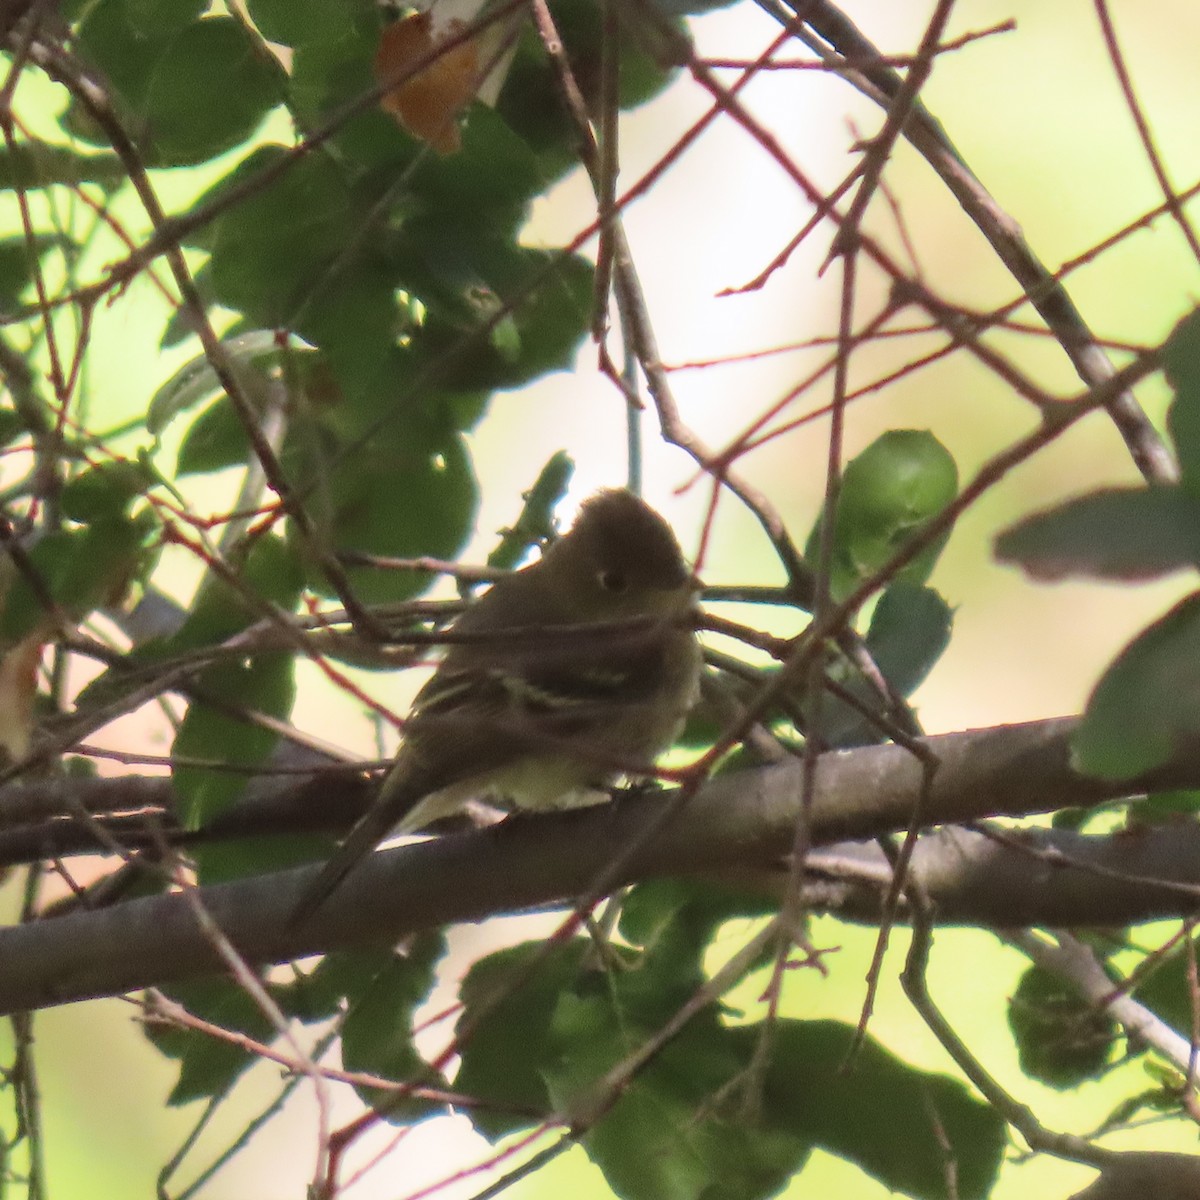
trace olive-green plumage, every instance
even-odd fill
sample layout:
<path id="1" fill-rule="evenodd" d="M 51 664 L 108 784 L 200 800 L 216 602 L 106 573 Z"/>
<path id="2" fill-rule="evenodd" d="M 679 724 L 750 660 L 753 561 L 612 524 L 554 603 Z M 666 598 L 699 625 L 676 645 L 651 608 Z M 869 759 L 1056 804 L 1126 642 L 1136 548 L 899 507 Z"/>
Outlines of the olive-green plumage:
<path id="1" fill-rule="evenodd" d="M 454 812 L 473 797 L 503 800 L 518 808 L 535 809 L 566 805 L 621 774 L 645 772 L 676 736 L 698 692 L 700 650 L 689 620 L 696 585 L 675 537 L 663 518 L 630 492 L 609 489 L 587 500 L 570 532 L 552 544 L 540 560 L 497 582 L 454 624 L 454 631 L 472 637 L 452 644 L 436 672 L 416 697 L 396 759 L 375 801 L 327 863 L 298 905 L 294 919 L 300 921 L 317 909 L 359 861 L 390 833 L 411 832 Z M 610 622 L 606 629 L 571 628 Z"/>

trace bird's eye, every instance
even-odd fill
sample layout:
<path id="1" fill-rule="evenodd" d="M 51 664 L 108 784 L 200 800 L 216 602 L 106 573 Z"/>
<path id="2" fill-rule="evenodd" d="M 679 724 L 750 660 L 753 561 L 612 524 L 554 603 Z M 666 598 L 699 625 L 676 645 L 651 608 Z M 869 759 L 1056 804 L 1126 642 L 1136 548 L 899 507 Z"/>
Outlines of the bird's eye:
<path id="1" fill-rule="evenodd" d="M 625 575 L 618 571 L 602 570 L 598 577 L 600 585 L 605 591 L 615 594 L 623 593 L 628 587 L 628 581 Z"/>

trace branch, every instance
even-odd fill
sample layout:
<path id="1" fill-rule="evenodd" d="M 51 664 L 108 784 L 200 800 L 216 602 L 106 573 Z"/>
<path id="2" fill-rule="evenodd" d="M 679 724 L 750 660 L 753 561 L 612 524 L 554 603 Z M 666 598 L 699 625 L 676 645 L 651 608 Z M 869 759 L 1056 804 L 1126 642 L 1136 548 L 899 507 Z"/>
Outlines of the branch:
<path id="1" fill-rule="evenodd" d="M 343 834 L 368 807 L 374 792 L 358 765 L 334 763 L 296 746 L 292 752 L 277 757 L 271 768 L 250 783 L 242 800 L 198 831 L 183 828 L 174 810 L 176 799 L 168 776 L 137 776 L 39 779 L 0 786 L 0 867 L 36 862 L 48 858 L 105 852 L 94 831 L 98 824 L 127 850 L 154 849 L 164 838 L 169 844 L 190 846 L 262 836 L 304 833 Z M 86 823 L 73 814 L 87 812 L 94 819 Z"/>
<path id="2" fill-rule="evenodd" d="M 909 874 L 934 906 L 937 923 L 1005 927 L 1119 926 L 1182 915 L 1200 909 L 1200 825 L 1176 824 L 1102 836 L 1047 829 L 977 828 L 946 827 L 921 838 L 914 851 Z M 878 844 L 853 842 L 835 845 L 809 854 L 805 897 L 811 906 L 851 920 L 877 923 L 892 876 L 891 867 Z M 781 871 L 770 877 L 761 872 L 727 877 L 771 892 L 783 886 Z"/>
<path id="3" fill-rule="evenodd" d="M 913 105 L 904 128 L 905 136 L 935 171 L 1023 289 L 1024 294 L 1062 346 L 1082 382 L 1093 388 L 1112 378 L 1115 369 L 1062 283 L 1036 256 L 1016 222 L 1005 212 L 973 173 L 940 124 L 919 101 Z M 846 78 L 869 97 L 878 91 L 881 104 L 888 109 L 905 84 L 902 76 L 885 64 L 877 49 L 838 6 L 825 0 L 807 0 L 802 4 L 789 4 L 796 16 L 848 61 L 876 64 L 844 73 Z M 1171 454 L 1129 388 L 1114 394 L 1106 407 L 1143 476 L 1150 482 L 1169 483 L 1178 480 L 1178 468 Z"/>
<path id="4" fill-rule="evenodd" d="M 1106 1158 L 1100 1178 L 1082 1191 L 1075 1194 L 1072 1200 L 1126 1200 L 1134 1196 L 1152 1197 L 1156 1200 L 1190 1200 L 1200 1193 L 1200 1162 L 1194 1155 L 1156 1152 L 1123 1152 Z"/>
<path id="5" fill-rule="evenodd" d="M 1129 1042 L 1150 1047 L 1189 1081 L 1194 1074 L 1195 1054 L 1191 1044 L 1145 1005 L 1127 993 L 1132 986 L 1131 981 L 1117 982 L 1107 974 L 1094 949 L 1071 934 L 1059 930 L 1054 935 L 1054 940 L 1027 932 L 1019 933 L 1007 940 L 1027 955 L 1038 967 L 1066 983 L 1095 1009 L 1105 1014 L 1121 1025 Z"/>
<path id="6" fill-rule="evenodd" d="M 289 929 L 289 915 L 318 868 L 310 867 L 202 889 L 206 909 L 247 962 L 264 963 L 403 937 L 418 930 L 556 902 L 586 892 L 594 879 L 661 817 L 662 800 L 630 798 L 611 805 L 510 821 L 490 829 L 429 840 L 374 854 L 306 926 Z M 0 930 L 0 1011 L 9 1012 L 124 992 L 223 969 L 184 896 L 172 894 L 131 901 L 114 907 Z M 1200 754 L 1192 754 L 1129 786 L 1082 778 L 1069 768 L 1070 718 L 932 737 L 925 742 L 941 763 L 925 798 L 924 822 L 929 825 L 1044 812 L 1120 798 L 1138 791 L 1200 784 Z M 657 876 L 702 873 L 776 863 L 790 851 L 800 810 L 802 763 L 791 761 L 716 778 L 699 791 L 686 808 L 630 857 L 616 884 Z M 809 819 L 813 846 L 905 830 L 921 785 L 922 765 L 902 748 L 888 745 L 827 754 L 818 763 Z M 1173 829 L 1163 845 L 1151 834 L 1120 840 L 1121 862 L 1126 875 L 1136 871 L 1138 844 L 1177 853 L 1179 873 L 1196 886 L 1200 855 L 1184 846 L 1181 829 Z M 1004 923 L 1040 919 L 1029 898 L 1038 894 L 1036 862 L 1009 847 L 1017 862 L 997 857 L 995 870 L 1008 873 L 1025 909 L 1007 909 Z M 1057 865 L 1041 873 L 1043 894 L 1056 897 L 1068 887 L 1092 886 L 1088 917 L 1115 882 L 1086 869 Z M 1196 893 L 1142 883 L 1140 895 L 1157 911 L 1197 908 Z M 1164 865 L 1156 860 L 1146 870 L 1157 879 Z"/>

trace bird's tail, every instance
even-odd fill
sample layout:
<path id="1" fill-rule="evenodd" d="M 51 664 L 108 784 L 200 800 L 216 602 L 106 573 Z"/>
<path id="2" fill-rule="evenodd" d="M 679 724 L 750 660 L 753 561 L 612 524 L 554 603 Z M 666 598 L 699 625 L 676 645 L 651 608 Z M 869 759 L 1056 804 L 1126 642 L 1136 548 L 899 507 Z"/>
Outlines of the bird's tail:
<path id="1" fill-rule="evenodd" d="M 366 858 L 390 833 L 398 820 L 421 794 L 421 790 L 410 788 L 400 772 L 394 769 L 384 782 L 378 796 L 367 811 L 352 828 L 342 843 L 326 862 L 317 876 L 304 892 L 289 918 L 289 925 L 294 928 L 303 925 L 324 903 L 362 859 Z"/>

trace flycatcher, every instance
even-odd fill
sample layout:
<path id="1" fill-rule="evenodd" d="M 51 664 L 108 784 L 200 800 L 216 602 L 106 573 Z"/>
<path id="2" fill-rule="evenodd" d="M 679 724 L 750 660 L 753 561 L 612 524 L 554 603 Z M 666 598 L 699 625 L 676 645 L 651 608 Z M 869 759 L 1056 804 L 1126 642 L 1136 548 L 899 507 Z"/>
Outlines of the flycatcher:
<path id="1" fill-rule="evenodd" d="M 316 910 L 352 869 L 390 833 L 413 832 L 460 809 L 469 798 L 494 799 L 531 811 L 577 803 L 619 775 L 645 773 L 676 737 L 698 693 L 701 655 L 690 619 L 697 583 L 669 526 L 660 515 L 627 490 L 605 490 L 587 500 L 570 532 L 550 545 L 540 560 L 497 582 L 453 624 L 453 633 L 467 635 L 450 647 L 437 671 L 419 692 L 405 726 L 403 743 L 374 803 L 328 861 L 299 904 L 292 920 L 300 922 Z"/>

